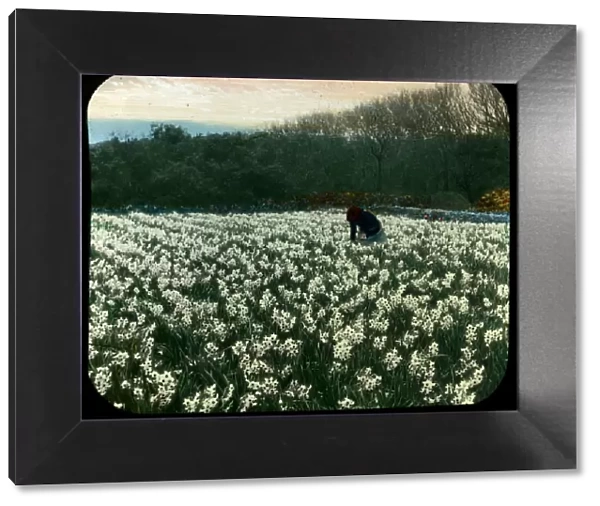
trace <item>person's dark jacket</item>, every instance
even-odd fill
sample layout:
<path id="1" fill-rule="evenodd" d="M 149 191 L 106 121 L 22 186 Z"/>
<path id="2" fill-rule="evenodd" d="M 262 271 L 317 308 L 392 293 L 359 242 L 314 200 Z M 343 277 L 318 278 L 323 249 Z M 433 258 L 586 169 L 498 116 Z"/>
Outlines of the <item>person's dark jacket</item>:
<path id="1" fill-rule="evenodd" d="M 351 231 L 351 240 L 356 240 L 357 227 L 364 233 L 367 238 L 371 237 L 378 233 L 381 230 L 382 226 L 380 222 L 375 215 L 368 211 L 362 210 L 356 220 L 350 221 Z"/>

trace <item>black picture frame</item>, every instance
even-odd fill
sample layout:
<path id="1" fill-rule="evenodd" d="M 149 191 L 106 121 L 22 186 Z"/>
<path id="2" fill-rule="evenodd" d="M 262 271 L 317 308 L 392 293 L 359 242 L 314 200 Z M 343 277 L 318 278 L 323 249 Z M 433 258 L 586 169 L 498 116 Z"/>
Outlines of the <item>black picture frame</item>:
<path id="1" fill-rule="evenodd" d="M 576 237 L 576 26 L 569 25 L 499 24 L 35 10 L 15 10 L 9 18 L 10 40 L 10 216 L 9 429 L 10 455 L 9 476 L 16 485 L 454 472 L 576 469 Z M 82 308 L 83 224 L 87 213 L 83 206 L 82 76 L 98 74 L 372 80 L 436 82 L 485 82 L 515 86 L 518 112 L 516 214 L 512 211 L 518 242 L 516 307 L 511 306 L 517 325 L 518 406 L 515 410 L 412 413 L 372 413 L 128 419 L 87 419 L 82 416 L 82 335 L 87 322 Z"/>

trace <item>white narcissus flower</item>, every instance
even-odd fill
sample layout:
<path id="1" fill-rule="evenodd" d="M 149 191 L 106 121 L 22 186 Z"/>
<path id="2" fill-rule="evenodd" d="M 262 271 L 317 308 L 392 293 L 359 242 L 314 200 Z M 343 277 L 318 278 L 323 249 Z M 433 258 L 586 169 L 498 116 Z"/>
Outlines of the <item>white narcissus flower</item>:
<path id="1" fill-rule="evenodd" d="M 347 226 L 336 209 L 319 211 L 245 214 L 175 213 L 154 215 L 134 212 L 119 215 L 99 213 L 92 214 L 92 258 L 90 262 L 89 360 L 91 380 L 103 396 L 128 394 L 136 410 L 168 410 L 175 399 L 181 409 L 189 412 L 229 410 L 307 409 L 323 402 L 341 407 L 374 406 L 382 398 L 403 398 L 399 395 L 383 396 L 383 392 L 397 391 L 400 376 L 413 386 L 412 397 L 425 405 L 437 402 L 453 404 L 474 402 L 490 374 L 483 366 L 493 353 L 504 360 L 508 350 L 509 300 L 509 224 L 431 222 L 382 213 L 389 242 L 367 248 L 349 244 Z"/>
<path id="2" fill-rule="evenodd" d="M 338 402 L 338 408 L 343 409 L 349 409 L 355 406 L 355 401 L 346 397 Z"/>

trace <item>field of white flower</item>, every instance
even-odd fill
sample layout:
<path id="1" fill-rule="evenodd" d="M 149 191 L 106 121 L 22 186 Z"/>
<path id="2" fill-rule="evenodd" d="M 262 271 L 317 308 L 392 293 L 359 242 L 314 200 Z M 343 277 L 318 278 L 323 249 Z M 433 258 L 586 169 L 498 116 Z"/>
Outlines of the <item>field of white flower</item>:
<path id="1" fill-rule="evenodd" d="M 98 392 L 118 407 L 138 413 L 225 412 L 361 409 L 470 404 L 490 396 L 504 376 L 508 355 L 509 223 L 482 224 L 434 222 L 381 214 L 388 238 L 387 243 L 368 246 L 351 243 L 344 213 L 337 211 L 252 214 L 93 214 L 90 273 L 89 374 Z"/>

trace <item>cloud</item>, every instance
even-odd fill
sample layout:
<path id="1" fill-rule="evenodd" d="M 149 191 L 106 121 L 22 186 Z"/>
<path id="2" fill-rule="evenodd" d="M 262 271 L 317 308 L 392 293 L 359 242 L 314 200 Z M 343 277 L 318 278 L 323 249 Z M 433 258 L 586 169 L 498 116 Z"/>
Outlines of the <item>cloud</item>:
<path id="1" fill-rule="evenodd" d="M 331 110 L 336 111 L 351 108 L 362 102 L 409 88 L 421 88 L 436 85 L 432 83 L 288 80 L 163 77 L 114 76 L 109 79 L 95 92 L 88 109 L 90 119 L 133 119 L 157 121 L 190 121 L 243 126 L 258 126 L 295 117 L 299 115 L 321 110 Z"/>

